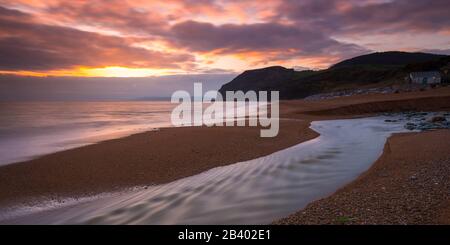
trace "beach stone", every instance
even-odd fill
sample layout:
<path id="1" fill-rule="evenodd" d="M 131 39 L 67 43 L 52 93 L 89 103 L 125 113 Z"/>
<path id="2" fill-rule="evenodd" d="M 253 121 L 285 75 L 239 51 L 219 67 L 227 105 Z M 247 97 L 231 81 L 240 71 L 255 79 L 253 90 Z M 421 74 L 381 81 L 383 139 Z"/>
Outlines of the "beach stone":
<path id="1" fill-rule="evenodd" d="M 428 130 L 435 129 L 436 127 L 435 125 L 431 124 L 423 124 L 425 125 L 421 125 L 417 128 L 423 131 Z"/>
<path id="2" fill-rule="evenodd" d="M 446 118 L 442 116 L 436 116 L 432 118 L 431 121 L 431 122 L 435 123 L 436 122 L 442 122 L 446 121 Z"/>
<path id="3" fill-rule="evenodd" d="M 414 123 L 408 122 L 404 127 L 409 130 L 413 130 L 416 129 L 416 125 Z"/>

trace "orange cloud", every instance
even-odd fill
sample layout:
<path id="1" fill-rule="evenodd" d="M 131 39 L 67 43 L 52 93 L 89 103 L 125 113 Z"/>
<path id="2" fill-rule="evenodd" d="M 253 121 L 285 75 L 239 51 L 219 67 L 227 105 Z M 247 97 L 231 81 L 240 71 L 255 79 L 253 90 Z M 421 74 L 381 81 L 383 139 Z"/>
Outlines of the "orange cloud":
<path id="1" fill-rule="evenodd" d="M 431 5 L 424 1 L 394 0 L 390 1 L 378 0 L 268 0 L 263 2 L 250 0 L 90 0 L 65 1 L 59 0 L 18 0 L 14 1 L 0 0 L 0 67 L 1 73 L 18 73 L 38 76 L 48 74 L 94 76 L 137 76 L 205 72 L 227 70 L 239 71 L 264 65 L 305 66 L 315 68 L 324 68 L 339 60 L 368 52 L 381 46 L 369 44 L 376 42 L 369 37 L 376 37 L 384 50 L 391 48 L 400 49 L 435 49 L 448 50 L 450 21 L 446 10 L 450 7 L 449 0 L 435 0 Z M 421 37 L 429 36 L 424 43 L 410 38 L 399 43 L 397 37 L 414 32 Z"/>

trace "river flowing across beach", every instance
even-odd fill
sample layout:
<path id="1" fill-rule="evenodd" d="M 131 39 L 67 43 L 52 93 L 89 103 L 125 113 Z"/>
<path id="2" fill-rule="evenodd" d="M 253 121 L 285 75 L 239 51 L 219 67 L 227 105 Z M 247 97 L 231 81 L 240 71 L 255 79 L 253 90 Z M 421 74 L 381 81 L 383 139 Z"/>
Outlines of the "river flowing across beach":
<path id="1" fill-rule="evenodd" d="M 370 167 L 381 154 L 386 140 L 391 134 L 404 131 L 404 119 L 399 116 L 379 116 L 367 118 L 340 120 L 318 121 L 312 123 L 311 128 L 321 134 L 319 137 L 264 157 L 227 166 L 215 168 L 197 175 L 175 181 L 167 184 L 142 187 L 118 193 L 107 193 L 89 198 L 54 203 L 50 202 L 30 207 L 15 207 L 2 212 L 3 220 L 9 223 L 60 224 L 266 224 L 300 209 L 316 199 L 327 196 L 354 179 Z"/>

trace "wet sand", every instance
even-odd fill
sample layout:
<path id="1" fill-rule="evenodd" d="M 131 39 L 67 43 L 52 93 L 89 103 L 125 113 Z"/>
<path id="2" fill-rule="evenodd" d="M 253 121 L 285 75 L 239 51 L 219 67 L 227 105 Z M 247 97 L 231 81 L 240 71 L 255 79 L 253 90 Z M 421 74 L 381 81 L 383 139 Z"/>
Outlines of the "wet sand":
<path id="1" fill-rule="evenodd" d="M 96 144 L 51 154 L 34 160 L 12 164 L 0 167 L 0 205 L 38 201 L 42 199 L 51 199 L 56 200 L 66 197 L 81 197 L 104 192 L 115 191 L 130 187 L 166 183 L 185 177 L 197 174 L 215 167 L 258 158 L 316 137 L 317 133 L 309 129 L 309 121 L 283 120 L 280 124 L 280 134 L 274 138 L 260 138 L 260 128 L 250 127 L 209 127 L 165 128 L 161 130 L 136 134 L 128 137 L 106 141 Z"/>
<path id="2" fill-rule="evenodd" d="M 30 203 L 44 199 L 56 199 L 70 197 L 79 197 L 140 186 L 170 182 L 185 177 L 197 174 L 212 168 L 264 156 L 315 137 L 318 134 L 309 129 L 310 121 L 365 116 L 385 111 L 408 110 L 450 110 L 450 87 L 422 92 L 406 93 L 402 94 L 358 96 L 318 101 L 289 101 L 281 102 L 281 112 L 280 117 L 301 119 L 303 121 L 281 121 L 280 134 L 274 138 L 259 138 L 259 128 L 239 127 L 214 127 L 170 128 L 152 132 L 147 132 L 52 154 L 33 160 L 0 167 L 0 206 L 22 203 Z"/>
<path id="3" fill-rule="evenodd" d="M 418 133 L 396 134 L 390 138 L 385 146 L 383 154 L 370 169 L 356 180 L 341 189 L 329 197 L 309 204 L 306 208 L 286 218 L 273 222 L 277 224 L 446 224 L 450 224 L 450 129 Z"/>

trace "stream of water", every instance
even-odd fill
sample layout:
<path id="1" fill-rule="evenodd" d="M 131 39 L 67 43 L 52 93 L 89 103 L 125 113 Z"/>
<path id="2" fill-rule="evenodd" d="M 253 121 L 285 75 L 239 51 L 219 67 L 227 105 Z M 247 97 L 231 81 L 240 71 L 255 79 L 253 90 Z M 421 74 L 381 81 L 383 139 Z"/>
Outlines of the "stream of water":
<path id="1" fill-rule="evenodd" d="M 381 154 L 387 138 L 393 133 L 404 132 L 404 122 L 385 121 L 388 117 L 381 116 L 361 119 L 322 121 L 313 122 L 311 128 L 321 134 L 319 137 L 261 158 L 209 170 L 200 174 L 166 184 L 153 186 L 120 193 L 111 193 L 82 200 L 68 200 L 63 204 L 46 203 L 40 206 L 17 208 L 9 212 L 9 223 L 60 224 L 266 224 L 297 211 L 313 201 L 331 194 L 369 168 Z"/>

